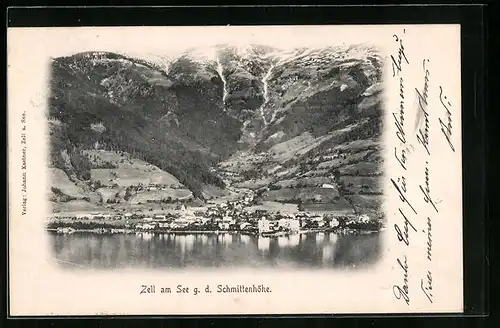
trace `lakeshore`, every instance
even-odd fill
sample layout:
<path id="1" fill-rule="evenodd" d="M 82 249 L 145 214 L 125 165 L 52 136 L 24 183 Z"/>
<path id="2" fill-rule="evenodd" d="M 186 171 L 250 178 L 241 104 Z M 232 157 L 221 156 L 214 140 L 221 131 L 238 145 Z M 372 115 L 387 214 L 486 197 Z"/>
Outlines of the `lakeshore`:
<path id="1" fill-rule="evenodd" d="M 61 234 L 82 233 L 109 234 L 140 234 L 144 233 L 151 234 L 173 234 L 180 235 L 203 234 L 217 235 L 228 234 L 240 234 L 253 236 L 272 237 L 286 236 L 299 234 L 314 233 L 318 232 L 325 233 L 348 234 L 367 234 L 381 232 L 384 229 L 378 230 L 359 230 L 345 228 L 343 229 L 308 229 L 293 231 L 283 231 L 260 233 L 257 231 L 248 231 L 228 230 L 224 231 L 218 230 L 176 230 L 154 229 L 146 231 L 142 230 L 115 228 L 76 229 L 65 226 L 64 227 L 54 228 L 46 228 L 47 231 Z"/>
<path id="2" fill-rule="evenodd" d="M 251 199 L 245 199 L 228 202 L 224 202 L 208 207 L 191 207 L 181 204 L 175 212 L 169 211 L 152 213 L 137 211 L 114 211 L 107 213 L 93 212 L 58 214 L 48 218 L 47 229 L 59 233 L 70 233 L 81 232 L 103 234 L 111 234 L 122 233 L 129 234 L 145 232 L 159 234 L 165 233 L 186 234 L 217 234 L 236 233 L 268 237 L 279 236 L 285 236 L 310 232 L 329 232 L 343 234 L 361 234 L 380 231 L 383 227 L 383 219 L 376 216 L 371 217 L 366 214 L 338 215 L 330 213 L 316 213 L 304 211 L 296 212 L 257 210 L 249 209 L 246 203 Z"/>

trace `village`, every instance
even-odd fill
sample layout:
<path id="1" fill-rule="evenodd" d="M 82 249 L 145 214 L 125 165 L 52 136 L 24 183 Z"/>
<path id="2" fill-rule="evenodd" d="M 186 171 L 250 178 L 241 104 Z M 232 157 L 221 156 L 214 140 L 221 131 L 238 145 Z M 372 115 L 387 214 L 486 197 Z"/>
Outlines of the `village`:
<path id="1" fill-rule="evenodd" d="M 49 230 L 61 233 L 70 233 L 83 230 L 99 233 L 168 232 L 200 233 L 239 232 L 250 234 L 271 235 L 284 235 L 296 233 L 303 231 L 326 231 L 351 230 L 378 231 L 381 227 L 380 221 L 365 214 L 359 215 L 345 215 L 341 216 L 325 213 L 321 214 L 302 211 L 293 213 L 278 211 L 255 210 L 248 206 L 252 199 L 247 197 L 239 200 L 222 202 L 204 208 L 194 209 L 182 204 L 177 211 L 151 214 L 140 212 L 93 213 L 65 214 L 56 214 L 50 217 L 48 226 Z"/>

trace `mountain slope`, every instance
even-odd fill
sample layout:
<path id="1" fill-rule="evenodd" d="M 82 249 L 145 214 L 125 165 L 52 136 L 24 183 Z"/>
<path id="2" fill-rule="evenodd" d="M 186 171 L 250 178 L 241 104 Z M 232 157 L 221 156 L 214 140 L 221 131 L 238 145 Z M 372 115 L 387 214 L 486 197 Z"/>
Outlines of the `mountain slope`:
<path id="1" fill-rule="evenodd" d="M 81 155 L 82 150 L 95 148 L 97 143 L 103 149 L 126 151 L 173 174 L 184 184 L 200 195 L 200 183 L 222 183 L 206 169 L 222 157 L 227 156 L 239 138 L 238 122 L 221 112 L 221 87 L 216 72 L 211 72 L 193 81 L 172 80 L 156 69 L 119 55 L 104 53 L 86 53 L 54 60 L 52 68 L 52 92 L 50 100 L 49 117 L 55 123 L 51 127 L 52 146 L 51 163 L 54 167 L 76 172 L 79 179 L 88 180 L 89 176 Z M 178 68 L 179 73 L 193 77 L 189 66 L 179 61 Z M 62 164 L 62 155 L 64 151 L 70 154 L 71 163 L 69 167 Z M 170 113 L 174 113 L 177 124 L 172 122 Z"/>
<path id="2" fill-rule="evenodd" d="M 242 48 L 229 45 L 218 45 L 205 49 L 190 49 L 177 58 L 164 59 L 160 56 L 147 55 L 148 60 L 107 52 L 89 52 L 54 59 L 52 64 L 51 93 L 48 119 L 51 137 L 50 167 L 61 170 L 81 193 L 89 195 L 78 200 L 110 199 L 130 202 L 134 199 L 163 198 L 157 195 L 125 198 L 118 190 L 94 190 L 90 187 L 99 181 L 114 179 L 109 170 L 114 169 L 119 181 L 104 188 L 133 187 L 135 182 L 155 183 L 146 179 L 151 172 L 147 166 L 136 165 L 134 173 L 121 176 L 114 164 L 105 159 L 110 154 L 124 154 L 135 163 L 146 163 L 176 180 L 176 188 L 190 190 L 195 198 L 217 197 L 253 189 L 260 201 L 297 203 L 305 209 L 353 210 L 358 212 L 370 207 L 378 210 L 381 197 L 378 181 L 381 174 L 380 138 L 382 129 L 381 80 L 382 59 L 375 49 L 365 46 L 331 47 L 316 49 L 297 49 L 285 51 L 266 46 L 252 45 Z M 164 190 L 165 195 L 184 197 L 189 193 Z M 108 170 L 103 176 L 104 180 L 95 175 L 98 169 Z M 57 201 L 74 198 L 55 197 Z M 167 183 L 161 188 L 170 188 Z M 230 190 L 221 192 L 227 186 Z"/>

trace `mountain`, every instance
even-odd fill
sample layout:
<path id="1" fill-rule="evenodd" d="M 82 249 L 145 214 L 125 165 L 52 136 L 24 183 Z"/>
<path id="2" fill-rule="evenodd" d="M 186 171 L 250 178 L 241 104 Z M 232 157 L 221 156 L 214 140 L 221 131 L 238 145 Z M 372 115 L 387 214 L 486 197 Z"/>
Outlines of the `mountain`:
<path id="1" fill-rule="evenodd" d="M 380 141 L 382 118 L 381 93 L 382 59 L 376 49 L 363 45 L 310 49 L 282 50 L 267 46 L 251 45 L 240 47 L 229 45 L 217 45 L 212 47 L 190 49 L 176 58 L 148 55 L 141 58 L 123 54 L 104 52 L 89 52 L 53 59 L 48 118 L 51 139 L 50 168 L 57 169 L 56 180 L 66 186 L 52 187 L 51 198 L 55 203 L 74 201 L 102 204 L 110 200 L 94 185 L 109 181 L 113 202 L 131 203 L 133 199 L 206 199 L 251 190 L 263 201 L 296 203 L 307 210 L 362 210 L 369 207 L 379 209 L 381 193 L 378 182 L 381 171 Z M 156 184 L 168 196 L 144 195 L 144 190 L 137 190 L 139 185 Z M 153 170 L 168 178 L 152 181 L 148 178 Z"/>

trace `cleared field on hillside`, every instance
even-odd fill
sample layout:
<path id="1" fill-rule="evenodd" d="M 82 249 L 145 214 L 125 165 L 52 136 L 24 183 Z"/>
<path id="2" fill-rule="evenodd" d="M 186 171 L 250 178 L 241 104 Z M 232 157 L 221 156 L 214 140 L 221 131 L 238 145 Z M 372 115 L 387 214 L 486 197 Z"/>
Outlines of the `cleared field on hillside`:
<path id="1" fill-rule="evenodd" d="M 273 190 L 267 191 L 264 195 L 265 199 L 269 201 L 274 201 L 285 202 L 294 200 L 300 200 L 304 202 L 314 200 L 320 202 L 330 202 L 335 200 L 339 195 L 338 190 L 334 189 L 314 187 L 308 188 L 285 188 L 278 190 Z"/>
<path id="2" fill-rule="evenodd" d="M 105 186 L 112 186 L 116 184 L 123 187 L 131 186 L 135 186 L 142 184 L 146 186 L 150 184 L 174 185 L 181 186 L 181 185 L 177 179 L 171 175 L 158 169 L 153 170 L 151 169 L 146 169 L 139 167 L 132 166 L 128 168 L 104 169 L 91 169 L 91 179 L 94 181 L 100 181 L 101 184 Z"/>
<path id="3" fill-rule="evenodd" d="M 335 150 L 348 151 L 356 151 L 365 150 L 371 148 L 378 148 L 380 145 L 380 143 L 371 139 L 361 139 L 359 140 L 355 140 L 351 142 L 344 144 L 338 146 L 334 148 Z"/>
<path id="4" fill-rule="evenodd" d="M 83 153 L 87 156 L 92 164 L 91 177 L 93 181 L 100 181 L 103 186 L 111 186 L 116 183 L 120 186 L 138 185 L 140 182 L 144 185 L 155 184 L 182 186 L 178 180 L 172 175 L 167 172 L 163 171 L 159 168 L 144 161 L 134 158 L 129 154 L 125 152 L 120 152 L 101 150 L 85 150 Z M 117 168 L 101 168 L 100 166 L 112 164 Z"/>
<path id="5" fill-rule="evenodd" d="M 233 187 L 238 188 L 252 189 L 256 189 L 269 185 L 274 180 L 271 178 L 264 178 L 266 179 L 250 180 L 246 181 L 237 183 L 234 184 Z"/>
<path id="6" fill-rule="evenodd" d="M 106 203 L 109 199 L 110 200 L 117 198 L 115 197 L 118 192 L 119 195 L 120 191 L 118 189 L 106 188 L 101 188 L 97 190 L 97 192 L 101 197 L 101 199 L 102 203 Z"/>
<path id="7" fill-rule="evenodd" d="M 375 151 L 366 158 L 367 161 L 380 163 L 384 161 L 383 153 L 383 149 L 379 149 Z"/>
<path id="8" fill-rule="evenodd" d="M 371 210 L 382 210 L 383 199 L 383 195 L 349 195 L 351 196 L 346 196 L 346 198 L 350 199 L 355 208 L 360 212 L 366 209 Z"/>
<path id="9" fill-rule="evenodd" d="M 83 154 L 87 156 L 91 162 L 92 166 L 96 168 L 103 164 L 108 163 L 119 166 L 131 165 L 135 162 L 128 153 L 102 150 L 84 150 Z"/>
<path id="10" fill-rule="evenodd" d="M 219 166 L 221 169 L 229 172 L 233 172 L 237 173 L 249 170 L 254 169 L 256 165 L 265 161 L 266 159 L 264 154 L 256 154 L 248 152 L 240 152 L 230 157 L 230 158 L 225 161 L 220 163 Z"/>
<path id="11" fill-rule="evenodd" d="M 278 212 L 291 213 L 295 213 L 299 212 L 297 204 L 285 204 L 277 202 L 268 201 L 264 201 L 261 205 L 257 205 L 245 208 L 246 211 L 253 212 L 259 210 L 270 212 Z"/>
<path id="12" fill-rule="evenodd" d="M 148 200 L 153 201 L 160 201 L 163 199 L 168 199 L 169 197 L 173 200 L 179 200 L 188 199 L 193 196 L 191 191 L 187 189 L 172 189 L 168 188 L 163 190 L 155 191 L 146 191 L 138 193 L 132 196 L 129 202 L 133 204 L 142 203 L 147 203 Z"/>
<path id="13" fill-rule="evenodd" d="M 366 159 L 373 151 L 374 150 L 366 150 L 364 151 L 357 151 L 346 155 L 346 160 L 350 163 L 361 161 Z"/>
<path id="14" fill-rule="evenodd" d="M 230 194 L 230 192 L 224 189 L 219 188 L 215 186 L 209 185 L 204 185 L 202 191 L 202 195 L 206 198 L 208 199 L 221 197 L 226 196 Z"/>
<path id="15" fill-rule="evenodd" d="M 105 210 L 105 207 L 95 205 L 83 200 L 73 200 L 68 202 L 58 203 L 51 202 L 51 208 L 60 212 L 75 213 L 86 213 Z"/>
<path id="16" fill-rule="evenodd" d="M 369 193 L 382 193 L 383 191 L 381 181 L 381 177 L 371 177 L 349 176 L 340 176 L 340 182 L 343 183 L 343 189 L 351 193 L 358 193 L 362 192 Z"/>
<path id="17" fill-rule="evenodd" d="M 65 172 L 60 169 L 53 168 L 49 168 L 48 171 L 49 184 L 48 184 L 50 188 L 56 188 L 64 194 L 73 198 L 82 198 L 86 196 L 84 190 L 73 183 L 69 178 Z"/>
<path id="18" fill-rule="evenodd" d="M 307 153 L 312 149 L 318 146 L 323 142 L 333 136 L 327 135 L 319 138 L 315 138 L 309 133 L 306 132 L 287 141 L 277 144 L 270 148 L 269 153 L 271 154 L 274 161 L 283 163 L 290 159 L 300 156 Z"/>
<path id="19" fill-rule="evenodd" d="M 276 182 L 276 186 L 277 185 L 283 188 L 290 188 L 295 187 L 299 185 L 303 187 L 312 187 L 321 186 L 324 184 L 332 184 L 332 179 L 328 177 L 309 177 L 305 178 L 289 179 Z"/>
<path id="20" fill-rule="evenodd" d="M 330 170 L 332 169 L 325 169 L 327 168 L 322 169 L 318 168 L 319 169 L 311 170 L 310 170 L 302 174 L 302 176 L 307 177 L 322 177 L 330 175 Z"/>
<path id="21" fill-rule="evenodd" d="M 345 158 L 339 158 L 322 162 L 318 164 L 318 169 L 325 169 L 327 168 L 332 169 L 355 163 L 362 161 L 367 161 L 367 158 L 375 151 L 371 150 L 367 150 L 363 151 L 357 151 L 349 154 L 345 154 Z"/>
<path id="22" fill-rule="evenodd" d="M 347 215 L 355 213 L 354 209 L 351 205 L 346 199 L 341 198 L 330 203 L 324 203 L 304 204 L 303 206 L 305 211 L 314 212 L 325 212 L 330 213 L 336 215 Z"/>
<path id="23" fill-rule="evenodd" d="M 149 213 L 153 214 L 158 213 L 158 214 L 163 213 L 175 213 L 178 206 L 178 204 L 165 204 L 153 203 L 139 204 L 123 203 L 118 204 L 112 204 L 112 208 L 118 211 L 125 213 L 129 212 L 132 213 L 140 212 L 141 213 Z"/>
<path id="24" fill-rule="evenodd" d="M 228 189 L 229 193 L 223 196 L 209 200 L 207 203 L 210 204 L 221 204 L 227 202 L 235 201 L 241 198 L 241 194 L 237 192 L 229 191 Z"/>
<path id="25" fill-rule="evenodd" d="M 380 163 L 366 162 L 360 162 L 358 163 L 349 165 L 339 168 L 340 175 L 350 175 L 371 176 L 382 175 L 382 166 Z"/>
<path id="26" fill-rule="evenodd" d="M 334 160 L 325 161 L 318 164 L 318 168 L 321 169 L 325 169 L 330 168 L 328 169 L 338 168 L 342 166 L 342 165 L 346 165 L 348 162 L 347 160 L 343 159 L 332 159 Z"/>

